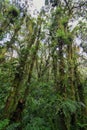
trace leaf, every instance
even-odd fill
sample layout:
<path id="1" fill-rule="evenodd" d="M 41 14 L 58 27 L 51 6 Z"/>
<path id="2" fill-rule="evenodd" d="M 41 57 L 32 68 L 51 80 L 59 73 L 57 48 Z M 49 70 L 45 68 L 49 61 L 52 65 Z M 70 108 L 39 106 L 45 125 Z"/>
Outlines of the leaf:
<path id="1" fill-rule="evenodd" d="M 20 124 L 21 123 L 13 123 L 7 127 L 6 130 L 16 130 L 17 128 Z"/>
<path id="2" fill-rule="evenodd" d="M 0 121 L 0 130 L 1 130 L 6 127 L 9 123 L 9 120 L 7 119 L 2 120 L 4 121 Z"/>

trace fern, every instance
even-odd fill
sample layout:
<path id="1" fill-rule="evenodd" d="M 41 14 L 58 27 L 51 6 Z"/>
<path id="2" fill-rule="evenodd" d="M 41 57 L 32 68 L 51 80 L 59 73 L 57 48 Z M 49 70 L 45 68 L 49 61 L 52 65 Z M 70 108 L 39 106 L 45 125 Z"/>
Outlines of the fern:
<path id="1" fill-rule="evenodd" d="M 34 118 L 30 121 L 31 122 L 27 124 L 23 130 L 50 130 L 50 127 L 47 127 L 45 123 L 43 118 L 37 117 Z"/>
<path id="2" fill-rule="evenodd" d="M 14 123 L 10 125 L 5 129 L 8 130 L 17 130 L 17 129 L 20 125 L 20 123 Z"/>
<path id="3" fill-rule="evenodd" d="M 80 128 L 84 128 L 87 127 L 87 124 L 85 124 L 77 123 L 77 124 Z"/>
<path id="4" fill-rule="evenodd" d="M 4 129 L 9 123 L 9 120 L 7 119 L 2 120 L 4 121 L 0 121 L 0 130 Z"/>
<path id="5" fill-rule="evenodd" d="M 62 103 L 62 105 L 63 111 L 66 117 L 67 115 L 67 113 L 75 113 L 77 109 L 77 108 L 80 106 L 76 104 L 78 103 L 69 99 L 65 101 Z"/>

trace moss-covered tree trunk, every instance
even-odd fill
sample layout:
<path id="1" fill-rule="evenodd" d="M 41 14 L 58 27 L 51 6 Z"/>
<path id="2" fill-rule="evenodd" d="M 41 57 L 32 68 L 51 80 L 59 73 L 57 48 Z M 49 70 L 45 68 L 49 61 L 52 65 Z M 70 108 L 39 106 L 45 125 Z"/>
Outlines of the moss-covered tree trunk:
<path id="1" fill-rule="evenodd" d="M 52 64 L 53 68 L 52 68 L 54 76 L 54 83 L 56 91 L 58 91 L 59 87 L 58 89 L 58 80 L 57 71 L 58 73 L 57 69 L 58 71 L 57 64 L 57 56 L 56 53 L 55 55 L 53 51 L 52 58 Z"/>
<path id="2" fill-rule="evenodd" d="M 85 97 L 85 96 L 84 92 L 85 94 L 84 90 L 84 86 L 83 81 L 82 81 L 80 72 L 78 70 L 78 63 L 76 59 L 75 61 L 75 65 L 74 69 L 75 79 L 76 93 L 76 101 L 80 103 L 80 108 L 78 112 L 79 112 L 78 115 L 77 119 L 80 124 L 82 124 L 82 126 L 79 126 L 79 129 L 82 130 L 86 130 L 87 129 L 87 125 L 85 125 L 87 122 L 87 111 Z"/>
<path id="3" fill-rule="evenodd" d="M 61 38 L 58 42 L 59 42 L 59 80 L 58 78 L 59 82 L 58 86 L 59 88 L 59 94 L 62 98 L 62 101 L 65 101 L 66 99 L 66 95 L 67 97 L 66 92 L 66 87 L 64 81 L 65 75 L 64 68 L 65 70 L 64 60 L 63 49 L 63 45 L 64 45 L 62 41 L 61 42 Z M 67 130 L 66 118 L 64 113 L 63 108 L 61 108 L 58 114 L 59 114 L 59 118 L 60 130 Z"/>
<path id="4" fill-rule="evenodd" d="M 69 90 L 68 94 L 69 98 L 72 98 L 70 99 L 75 100 L 75 92 L 74 79 L 74 68 L 73 55 L 73 50 L 72 43 L 67 46 L 67 50 L 68 56 L 67 55 L 68 69 L 68 92 Z"/>
<path id="5" fill-rule="evenodd" d="M 36 54 L 38 50 L 40 42 L 39 41 L 40 36 L 41 24 L 40 24 L 37 31 L 35 29 L 35 33 L 36 32 L 34 36 L 32 35 L 30 38 L 29 42 L 27 46 L 27 51 L 28 49 L 27 53 L 23 54 L 23 57 L 21 53 L 20 58 L 21 59 L 19 63 L 20 63 L 17 69 L 17 74 L 16 72 L 15 76 L 12 86 L 9 96 L 8 96 L 4 110 L 4 116 L 2 117 L 9 119 L 11 122 L 16 121 L 16 122 L 21 120 L 21 115 L 23 111 L 25 104 L 28 93 L 29 87 L 27 84 L 28 83 L 30 83 L 31 75 L 32 77 L 32 72 L 34 64 L 36 58 Z M 29 59 L 31 47 L 33 43 L 34 41 L 34 49 L 32 53 L 30 58 Z M 24 58 L 26 59 L 23 59 Z"/>
<path id="6" fill-rule="evenodd" d="M 73 50 L 73 45 L 71 40 L 71 43 L 67 45 L 67 57 L 68 71 L 68 83 L 67 92 L 68 98 L 75 102 L 76 100 L 75 94 L 76 96 L 75 92 L 76 94 L 75 90 L 76 92 L 76 87 L 74 83 L 75 81 L 75 76 L 74 69 L 75 65 L 74 60 L 75 55 L 74 54 L 76 53 L 74 49 Z M 72 129 L 76 128 L 77 130 L 77 125 L 76 127 L 77 121 L 77 113 L 71 113 L 70 118 L 71 122 L 70 120 L 70 128 Z"/>

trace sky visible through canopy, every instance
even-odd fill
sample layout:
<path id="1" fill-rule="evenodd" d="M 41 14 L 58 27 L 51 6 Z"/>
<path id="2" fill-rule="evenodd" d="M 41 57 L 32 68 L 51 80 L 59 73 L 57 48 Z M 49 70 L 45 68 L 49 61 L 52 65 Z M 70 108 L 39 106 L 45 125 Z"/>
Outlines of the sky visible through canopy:
<path id="1" fill-rule="evenodd" d="M 45 0 L 33 0 L 34 7 L 39 11 L 40 10 L 43 5 L 44 7 Z"/>

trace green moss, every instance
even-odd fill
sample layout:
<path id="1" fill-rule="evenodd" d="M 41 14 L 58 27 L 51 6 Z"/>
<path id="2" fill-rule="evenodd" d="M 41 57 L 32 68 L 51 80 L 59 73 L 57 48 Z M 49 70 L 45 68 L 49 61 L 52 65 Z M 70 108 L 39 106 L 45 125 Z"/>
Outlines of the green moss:
<path id="1" fill-rule="evenodd" d="M 19 11 L 16 7 L 12 6 L 10 6 L 7 10 L 7 16 L 9 19 L 11 24 L 13 24 L 18 17 L 19 15 Z"/>
<path id="2" fill-rule="evenodd" d="M 58 14 L 62 14 L 63 9 L 60 7 L 59 6 L 56 10 L 57 15 Z"/>
<path id="3" fill-rule="evenodd" d="M 64 44 L 68 44 L 72 43 L 72 38 L 70 33 L 66 33 L 64 30 L 58 29 L 56 35 L 59 41 L 60 39 Z"/>
<path id="4" fill-rule="evenodd" d="M 8 10 L 8 15 L 12 16 L 13 17 L 18 17 L 19 15 L 19 11 L 16 7 L 12 6 L 10 6 Z"/>
<path id="5" fill-rule="evenodd" d="M 63 30 L 59 29 L 58 28 L 56 35 L 57 33 L 57 37 L 60 38 L 65 37 L 65 32 Z"/>
<path id="6" fill-rule="evenodd" d="M 67 17 L 65 17 L 61 19 L 61 24 L 64 26 L 66 26 L 69 20 L 69 18 Z"/>

